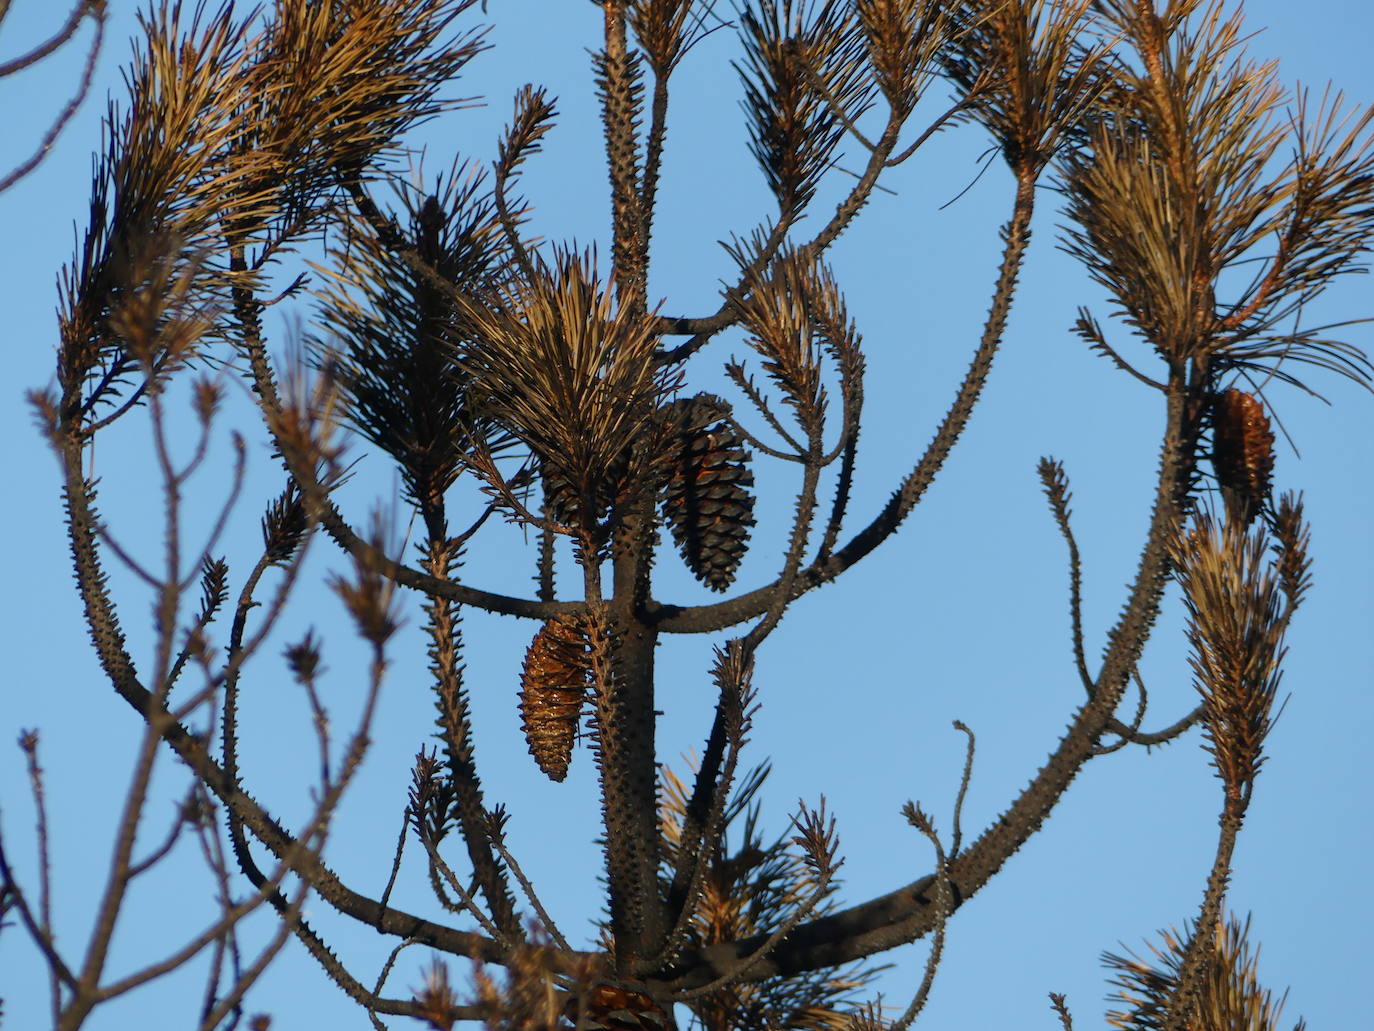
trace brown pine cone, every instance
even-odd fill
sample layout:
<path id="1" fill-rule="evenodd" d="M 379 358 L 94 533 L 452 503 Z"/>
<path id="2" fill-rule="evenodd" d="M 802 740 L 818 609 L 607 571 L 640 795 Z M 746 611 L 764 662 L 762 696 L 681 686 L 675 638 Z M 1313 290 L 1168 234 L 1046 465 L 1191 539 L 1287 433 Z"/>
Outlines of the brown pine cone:
<path id="1" fill-rule="evenodd" d="M 686 564 L 696 577 L 715 590 L 724 591 L 733 580 L 746 551 L 750 526 L 754 525 L 752 492 L 753 475 L 748 466 L 749 456 L 733 427 L 719 417 L 725 403 L 706 394 L 676 403 L 679 428 L 672 438 L 672 467 L 664 490 L 663 513 Z"/>
<path id="2" fill-rule="evenodd" d="M 1250 393 L 1232 388 L 1214 396 L 1211 413 L 1214 468 L 1229 521 L 1249 526 L 1269 498 L 1274 461 L 1274 435 L 1261 402 Z"/>
<path id="3" fill-rule="evenodd" d="M 577 996 L 572 996 L 565 1005 L 563 1014 L 574 1026 L 578 1024 L 579 1009 L 583 1009 L 581 1027 L 587 1031 L 663 1031 L 670 1026 L 666 1011 L 649 994 L 623 985 L 603 983 L 590 988 L 585 995 L 585 1009 Z"/>
<path id="4" fill-rule="evenodd" d="M 545 623 L 535 636 L 526 654 L 520 696 L 520 708 L 524 733 L 529 749 L 541 771 L 555 781 L 562 781 L 567 773 L 581 713 L 587 698 L 592 675 L 585 631 L 571 620 L 553 619 Z"/>

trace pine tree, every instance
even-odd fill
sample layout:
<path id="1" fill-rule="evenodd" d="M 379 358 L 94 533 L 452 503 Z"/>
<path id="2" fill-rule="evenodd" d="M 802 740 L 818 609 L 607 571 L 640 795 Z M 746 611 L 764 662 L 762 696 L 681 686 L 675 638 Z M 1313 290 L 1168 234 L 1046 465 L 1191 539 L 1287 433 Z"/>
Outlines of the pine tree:
<path id="1" fill-rule="evenodd" d="M 1217 0 L 750 0 L 728 19 L 707 0 L 595 0 L 601 40 L 590 61 L 611 192 L 604 247 L 538 238 L 535 205 L 518 191 L 561 115 L 545 88 L 522 87 L 489 167 L 457 160 L 441 175 L 404 171 L 407 134 L 462 105 L 451 84 L 487 49 L 477 0 L 280 0 L 259 10 L 157 2 L 144 17 L 124 101 L 111 106 L 76 253 L 60 274 L 56 384 L 30 399 L 61 467 L 67 533 L 89 638 L 110 685 L 144 727 L 107 893 L 85 953 L 54 937 L 48 887 L 30 888 L 0 850 L 0 898 L 51 970 L 53 1026 L 77 1029 L 102 1005 L 209 949 L 215 958 L 200 1026 L 232 1026 L 257 978 L 291 937 L 366 1014 L 504 1029 L 906 1029 L 923 1010 L 958 912 L 1030 841 L 1091 759 L 1117 749 L 1159 746 L 1197 729 L 1222 787 L 1217 845 L 1195 917 L 1157 949 L 1158 965 L 1108 954 L 1121 990 L 1109 1019 L 1120 1028 L 1276 1027 L 1280 1015 L 1225 904 L 1232 862 L 1277 712 L 1286 633 L 1311 584 L 1302 498 L 1276 486 L 1274 428 L 1285 397 L 1341 375 L 1368 388 L 1374 368 L 1361 350 L 1301 316 L 1336 278 L 1357 270 L 1374 234 L 1374 111 L 1285 96 L 1273 66 L 1249 61 L 1239 12 Z M 838 824 L 823 802 L 799 805 L 785 834 L 767 835 L 760 805 L 770 767 L 744 755 L 757 713 L 787 702 L 759 688 L 769 640 L 792 612 L 896 536 L 946 466 L 979 404 L 1014 309 L 1037 208 L 1060 203 L 1061 247 L 1105 294 L 1108 319 L 1080 308 L 1075 334 L 1156 401 L 1163 423 L 1141 556 L 1098 662 L 1086 654 L 1080 557 L 1064 464 L 1043 458 L 1039 478 L 1069 553 L 1073 661 L 1083 692 L 1046 761 L 988 825 L 964 838 L 962 804 L 974 773 L 973 730 L 948 826 L 912 801 L 902 815 L 934 855 L 928 872 L 889 894 L 841 902 Z M 867 352 L 832 252 L 895 170 L 955 124 L 984 132 L 1010 187 L 990 308 L 946 413 L 876 512 L 857 514 Z M 684 316 L 653 292 L 673 74 L 727 31 L 737 34 L 744 126 L 774 207 L 725 246 L 725 280 L 715 310 Z M 585 889 L 604 903 L 593 941 L 572 941 L 517 856 L 473 699 L 501 691 L 539 772 L 575 792 L 578 762 L 595 771 L 603 881 Z M 283 663 L 309 705 L 318 776 L 303 812 L 287 816 L 245 772 L 246 718 L 270 643 L 309 575 L 308 548 L 344 558 L 352 570 L 328 578 L 362 647 L 360 716 L 348 726 L 325 687 L 330 641 L 312 631 L 286 646 Z M 422 641 L 432 708 L 398 812 L 367 814 L 370 827 L 400 829 L 392 867 L 373 883 L 350 879 L 328 845 L 376 731 L 387 683 L 398 650 Z M 172 956 L 126 977 L 107 962 L 126 890 L 186 836 L 199 839 L 219 890 L 219 916 Z M 277 470 L 255 554 L 219 555 L 219 530 L 246 499 L 231 498 L 205 535 L 181 504 L 242 387 Z M 166 545 L 164 566 L 141 565 L 99 513 L 98 495 L 119 488 L 91 473 L 96 445 L 137 419 L 151 425 Z M 664 757 L 658 651 L 668 635 L 713 635 L 708 734 L 687 768 Z M 1155 732 L 1140 668 L 1171 584 L 1179 590 L 1196 708 Z M 163 851 L 133 849 L 155 765 L 172 752 L 191 782 Z M 496 685 L 465 667 L 481 614 L 522 619 L 525 663 Z M 895 1009 L 873 997 L 874 957 L 921 938 L 932 944 L 915 996 Z M 307 900 L 383 937 L 393 949 L 380 969 L 367 969 L 317 924 Z M 152 648 L 137 658 L 110 567 L 129 566 L 153 594 Z M 365 523 L 349 490 L 361 454 L 394 468 L 397 498 Z M 783 469 L 799 483 L 780 532 L 764 515 L 763 481 Z M 478 586 L 465 565 L 495 550 L 531 589 Z M 235 935 L 248 915 L 270 908 L 279 929 L 259 951 L 240 957 Z M 402 949 L 432 953 L 420 987 L 386 985 Z M 310 315 L 284 348 L 267 314 L 278 302 Z M 38 736 L 22 738 L 35 797 L 44 813 Z M 688 576 L 721 598 L 673 601 Z M 706 373 L 730 333 L 745 356 Z M 402 594 L 418 601 L 418 629 L 403 633 Z M 423 910 L 405 892 L 412 869 L 428 884 Z M 233 494 L 249 485 L 240 441 Z M 190 459 L 172 442 L 194 424 Z"/>

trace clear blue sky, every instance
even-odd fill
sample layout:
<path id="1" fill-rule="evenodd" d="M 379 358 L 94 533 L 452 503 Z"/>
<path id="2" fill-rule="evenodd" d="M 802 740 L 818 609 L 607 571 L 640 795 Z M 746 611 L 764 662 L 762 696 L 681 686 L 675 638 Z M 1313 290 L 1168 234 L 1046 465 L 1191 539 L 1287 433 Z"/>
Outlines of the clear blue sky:
<path id="1" fill-rule="evenodd" d="M 962 755 L 956 717 L 978 733 L 979 754 L 964 820 L 969 835 L 993 819 L 1041 764 L 1079 699 L 1069 650 L 1065 556 L 1034 472 L 1042 453 L 1066 462 L 1085 565 L 1086 621 L 1092 655 L 1119 608 L 1141 544 L 1161 413 L 1156 398 L 1086 350 L 1068 331 L 1078 304 L 1107 307 L 1055 245 L 1058 218 L 1046 193 L 1006 345 L 971 429 L 905 532 L 837 583 L 802 600 L 760 656 L 761 709 L 749 754 L 775 761 L 766 811 L 779 832 L 796 800 L 825 798 L 839 820 L 848 901 L 887 891 L 929 870 L 928 849 L 897 812 L 914 797 L 946 828 Z M 1320 382 L 1333 407 L 1281 388 L 1272 397 L 1301 455 L 1281 444 L 1276 484 L 1307 491 L 1317 586 L 1292 630 L 1284 689 L 1290 693 L 1238 852 L 1230 906 L 1253 914 L 1263 976 L 1313 1028 L 1342 1027 L 1368 1007 L 1369 882 L 1374 590 L 1370 471 L 1374 401 L 1331 377 Z M 53 817 L 60 944 L 76 955 L 85 938 L 139 723 L 103 681 L 83 632 L 65 545 L 55 463 L 39 441 L 22 394 L 52 377 L 56 273 L 82 227 L 104 96 L 120 97 L 133 8 L 116 0 L 95 90 L 39 172 L 0 199 L 8 377 L 2 404 L 9 588 L 0 593 L 7 660 L 0 723 L 0 802 L 7 845 L 32 883 L 32 820 L 16 738 L 20 728 L 40 728 Z M 952 923 L 945 965 L 924 1019 L 924 1028 L 1056 1027 L 1045 993 L 1066 992 L 1080 1029 L 1099 1024 L 1106 987 L 1097 956 L 1194 915 L 1212 854 L 1220 794 L 1195 735 L 1152 755 L 1129 749 L 1090 764 L 1043 830 Z M 896 174 L 831 256 L 867 345 L 869 396 L 853 521 L 868 518 L 926 443 L 975 344 L 995 272 L 997 227 L 1011 207 L 1008 179 L 996 166 L 954 204 L 939 210 L 973 178 L 985 140 L 969 130 L 939 138 Z M 455 153 L 489 161 L 516 87 L 532 79 L 559 94 L 562 119 L 526 176 L 536 230 L 552 240 L 606 241 L 607 192 L 585 48 L 594 44 L 599 12 L 587 2 L 493 0 L 493 45 L 452 93 L 489 100 L 424 129 L 427 171 L 446 169 Z M 707 313 L 730 266 L 716 242 L 749 229 L 771 208 L 744 146 L 730 33 L 721 31 L 692 52 L 677 80 L 651 289 L 674 315 Z M 487 798 L 510 805 L 512 845 L 566 933 L 584 941 L 600 908 L 592 757 L 581 750 L 566 784 L 549 785 L 534 768 L 519 736 L 515 676 L 533 625 L 470 616 L 468 661 Z M 329 701 L 345 727 L 363 686 L 345 617 L 330 596 L 314 587 L 246 678 L 245 735 L 262 735 L 243 761 L 249 787 L 291 823 L 304 812 L 313 756 L 305 704 L 280 668 L 279 645 L 314 624 L 326 639 Z M 328 857 L 346 880 L 373 895 L 385 884 L 411 758 L 432 727 L 413 597 L 363 778 L 341 812 Z M 1282 78 L 1320 89 L 1329 79 L 1356 102 L 1374 102 L 1372 8 L 1331 0 L 1247 3 L 1255 56 L 1280 58 Z M 209 885 L 191 856 L 139 890 L 120 932 L 112 973 L 167 953 L 205 916 Z M 123 541 L 149 556 L 159 540 L 145 423 L 135 418 L 99 446 L 102 510 Z M 366 1018 L 293 946 L 248 1000 L 284 1028 L 366 1028 Z M 711 719 L 708 640 L 671 640 L 661 655 L 664 759 L 700 746 Z M 80 55 L 70 50 L 29 75 L 0 82 L 2 172 L 24 156 L 65 100 Z M 10 1029 L 43 1027 L 47 984 L 21 928 L 0 934 L 0 985 Z M 1173 721 L 1193 700 L 1173 601 L 1145 660 L 1153 727 Z M 250 433 L 250 485 L 226 546 L 236 587 L 248 568 L 262 502 L 279 487 L 277 471 L 239 398 L 227 417 Z M 192 1027 L 199 981 L 179 977 L 108 1007 L 91 1028 Z M 772 575 L 794 472 L 757 460 L 762 516 L 740 582 L 750 588 Z M 388 945 L 316 904 L 310 909 L 338 953 L 369 983 Z M 53 4 L 17 0 L 0 36 L 0 59 L 17 53 L 57 25 Z M 1308 317 L 1322 323 L 1374 314 L 1369 279 L 1349 277 Z M 346 500 L 357 522 L 396 485 L 382 461 L 368 457 Z M 886 1000 L 901 1007 L 919 979 L 926 943 L 887 955 Z M 471 583 L 520 590 L 529 569 L 506 569 L 499 548 L 471 555 Z M 148 597 L 124 575 L 114 578 L 135 648 L 146 647 Z M 184 782 L 170 759 L 162 767 L 148 834 L 157 837 Z M 692 381 L 709 390 L 740 339 L 726 336 L 697 359 Z M 665 555 L 666 596 L 690 602 L 701 595 Z M 268 317 L 278 348 L 310 311 L 304 306 Z M 404 953 L 390 987 L 416 986 L 425 954 Z M 397 901 L 424 908 L 424 883 L 410 878 Z M 343 567 L 321 540 L 311 570 Z M 1350 327 L 1345 338 L 1374 351 L 1374 330 Z M 223 477 L 199 481 L 216 498 Z"/>

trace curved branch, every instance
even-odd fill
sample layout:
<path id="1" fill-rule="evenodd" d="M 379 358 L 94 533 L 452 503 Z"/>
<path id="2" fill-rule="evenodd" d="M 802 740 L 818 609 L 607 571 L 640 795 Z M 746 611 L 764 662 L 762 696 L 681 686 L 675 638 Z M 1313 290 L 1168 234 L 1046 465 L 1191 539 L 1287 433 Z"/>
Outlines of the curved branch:
<path id="1" fill-rule="evenodd" d="M 750 279 L 770 261 L 791 227 L 792 220 L 785 218 L 776 225 L 754 264 L 743 270 L 735 285 L 726 290 L 721 306 L 714 314 L 700 318 L 678 317 L 658 317 L 657 328 L 664 335 L 690 335 L 692 339 L 665 354 L 665 361 L 669 363 L 683 360 L 699 349 L 716 334 L 734 324 L 736 304 L 743 297 Z M 829 221 L 813 239 L 797 250 L 802 259 L 814 261 L 838 238 L 868 201 L 898 140 L 903 121 L 893 113 L 871 152 L 865 170 L 849 193 L 837 206 Z"/>
<path id="2" fill-rule="evenodd" d="M 889 1026 L 889 1031 L 907 1031 L 922 1011 L 928 999 L 943 954 L 948 921 L 953 911 L 953 894 L 949 880 L 949 864 L 948 857 L 929 818 L 918 806 L 908 802 L 904 810 L 907 820 L 931 842 L 936 855 L 935 891 L 936 895 L 935 925 L 930 952 L 925 963 L 922 980 L 904 1013 Z M 967 785 L 969 768 L 966 764 L 963 786 Z M 956 825 L 963 794 L 961 789 L 960 803 L 956 805 Z M 968 762 L 972 760 L 972 737 L 970 732 L 970 747 Z M 951 852 L 957 851 L 957 844 L 952 843 Z"/>
<path id="3" fill-rule="evenodd" d="M 1194 436 L 1186 431 L 1186 388 L 1178 374 L 1171 378 L 1167 422 L 1151 523 L 1128 603 L 1109 637 L 1107 652 L 1092 695 L 1078 711 L 1048 761 L 1006 811 L 969 848 L 950 861 L 949 876 L 956 908 L 977 892 L 1036 831 L 1089 758 L 1112 719 L 1159 612 L 1170 565 L 1168 551 L 1182 521 L 1179 487 L 1196 462 Z M 912 941 L 932 931 L 938 923 L 937 876 L 928 875 L 897 890 L 798 927 L 767 959 L 754 965 L 745 979 L 753 981 L 848 963 Z M 758 946 L 757 938 L 706 947 L 679 965 L 671 982 L 675 988 L 686 989 L 715 980 L 740 965 Z"/>
<path id="4" fill-rule="evenodd" d="M 1149 747 L 1169 743 L 1194 726 L 1201 720 L 1206 707 L 1200 703 L 1192 712 L 1167 727 L 1155 732 L 1135 732 L 1128 739 L 1130 743 Z"/>
<path id="5" fill-rule="evenodd" d="M 70 438 L 70 429 L 60 445 L 64 469 L 69 538 L 87 623 L 101 665 L 116 692 L 144 719 L 155 717 L 165 720 L 160 736 L 269 851 L 280 860 L 294 854 L 293 872 L 309 881 L 320 897 L 340 912 L 391 936 L 414 939 L 440 951 L 490 962 L 500 962 L 500 945 L 482 935 L 456 930 L 381 904 L 348 888 L 320 858 L 306 850 L 256 800 L 238 788 L 189 731 L 158 707 L 153 694 L 141 683 L 127 649 L 107 591 L 95 539 L 97 520 L 91 506 L 90 490 L 81 476 L 81 446 Z M 561 970 L 578 960 L 578 955 L 562 956 L 550 950 L 544 960 L 553 969 Z"/>
<path id="6" fill-rule="evenodd" d="M 662 364 L 669 365 L 684 361 L 703 347 L 718 333 L 734 324 L 736 306 L 744 297 L 747 291 L 747 284 L 767 266 L 786 237 L 792 221 L 784 217 L 771 230 L 768 237 L 758 249 L 754 260 L 742 269 L 736 283 L 724 292 L 721 307 L 713 315 L 701 318 L 671 317 L 658 316 L 656 326 L 663 336 L 676 336 L 689 335 L 690 339 L 663 355 Z"/>
<path id="7" fill-rule="evenodd" d="M 1043 456 L 1037 468 L 1057 525 L 1067 545 L 1069 562 L 1071 634 L 1075 665 L 1085 688 L 1090 694 L 1093 686 L 1085 658 L 1082 618 L 1082 573 L 1081 556 L 1071 522 L 1069 483 L 1061 462 Z"/>
<path id="8" fill-rule="evenodd" d="M 791 589 L 793 598 L 837 577 L 892 535 L 928 489 L 960 436 L 978 400 L 1003 335 L 1021 265 L 1030 237 L 1030 225 L 1034 203 L 1034 181 L 1027 176 L 1018 181 L 1012 217 L 1002 232 L 1005 243 L 993 299 L 979 345 L 951 407 L 916 467 L 906 476 L 884 509 L 840 550 L 813 563 L 797 575 Z M 661 631 L 672 633 L 699 633 L 720 630 L 764 613 L 774 602 L 783 585 L 780 580 L 742 596 L 712 605 L 689 607 L 661 604 L 651 607 L 650 615 Z"/>
<path id="9" fill-rule="evenodd" d="M 95 35 L 86 57 L 77 91 L 69 100 L 45 134 L 38 147 L 31 156 L 0 180 L 0 192 L 3 192 L 28 175 L 42 162 L 63 130 L 75 114 L 89 92 L 98 59 L 103 47 L 105 24 L 105 4 L 83 0 L 72 11 L 66 24 L 48 41 L 26 54 L 0 65 L 0 77 L 5 77 L 28 67 L 57 50 L 73 37 L 82 19 L 89 15 L 96 23 Z"/>

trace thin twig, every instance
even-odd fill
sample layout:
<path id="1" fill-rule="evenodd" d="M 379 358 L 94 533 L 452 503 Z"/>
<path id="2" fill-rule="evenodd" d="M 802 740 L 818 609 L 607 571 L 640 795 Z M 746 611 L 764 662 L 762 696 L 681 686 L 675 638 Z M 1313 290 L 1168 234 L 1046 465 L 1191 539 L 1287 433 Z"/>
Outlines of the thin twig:
<path id="1" fill-rule="evenodd" d="M 41 921 L 28 901 L 26 894 L 21 888 L 9 863 L 4 844 L 3 834 L 0 834 L 0 880 L 31 938 L 42 953 L 50 971 L 50 976 L 54 977 L 70 990 L 75 990 L 77 986 L 76 977 L 58 952 L 53 937 L 43 926 Z"/>
<path id="2" fill-rule="evenodd" d="M 889 1031 L 904 1031 L 912 1025 L 926 1004 L 942 957 L 948 920 L 953 911 L 953 896 L 948 857 L 930 820 L 918 807 L 909 802 L 904 810 L 910 823 L 931 842 L 936 854 L 934 928 L 931 949 L 924 966 L 922 981 L 905 1012 L 889 1026 Z"/>
<path id="3" fill-rule="evenodd" d="M 771 427 L 793 450 L 791 454 L 769 447 L 734 420 L 730 420 L 738 432 L 751 444 L 763 452 L 777 458 L 792 461 L 803 460 L 807 451 L 790 433 L 771 409 L 762 393 L 745 371 L 743 365 L 732 361 L 726 365 L 726 373 L 746 396 Z"/>
<path id="4" fill-rule="evenodd" d="M 532 884 L 526 876 L 518 863 L 506 847 L 504 833 L 490 830 L 489 835 L 493 846 L 514 875 L 535 911 L 542 927 L 554 940 L 559 947 L 565 951 L 571 951 L 570 946 L 543 905 Z"/>
<path id="5" fill-rule="evenodd" d="M 958 857 L 962 838 L 961 821 L 966 795 L 970 785 L 975 752 L 975 736 L 971 729 L 961 721 L 956 720 L 952 722 L 954 728 L 966 734 L 967 742 L 965 760 L 952 817 L 952 830 L 950 850 L 950 857 Z"/>
<path id="6" fill-rule="evenodd" d="M 130 868 L 130 878 L 136 878 L 161 861 L 175 847 L 187 823 L 187 814 L 195 796 L 194 785 L 188 792 L 186 797 L 178 804 L 173 822 L 163 841 L 143 860 L 132 864 Z"/>
<path id="7" fill-rule="evenodd" d="M 403 852 L 409 826 L 410 814 L 408 810 L 402 816 L 402 822 L 387 883 L 379 899 L 379 904 L 384 911 L 386 909 L 397 879 L 403 856 Z"/>
<path id="8" fill-rule="evenodd" d="M 77 92 L 66 104 L 43 138 L 39 146 L 30 157 L 0 181 L 0 192 L 3 192 L 35 170 L 48 154 L 58 137 L 84 101 L 90 89 L 99 55 L 103 47 L 105 22 L 105 3 L 80 3 L 71 17 L 78 19 L 90 11 L 96 22 L 95 36 L 86 58 Z M 20 62 L 28 62 L 42 56 L 45 48 L 57 49 L 75 30 L 75 25 L 69 21 L 72 27 L 64 37 L 62 32 L 36 51 L 16 60 Z M 0 65 L 0 78 L 17 70 L 13 61 L 6 65 Z"/>
<path id="9" fill-rule="evenodd" d="M 53 935 L 49 826 L 43 771 L 38 758 L 39 737 L 37 731 L 26 731 L 21 734 L 19 744 L 25 755 L 27 773 L 35 811 L 39 874 L 39 926 L 50 942 Z M 55 1027 L 60 1008 L 60 988 L 56 969 L 50 966 L 49 977 L 51 1011 Z"/>
<path id="10" fill-rule="evenodd" d="M 447 881 L 450 888 L 459 899 L 464 909 L 471 915 L 491 938 L 507 946 L 511 944 L 478 904 L 473 896 L 464 888 L 455 875 L 439 854 L 433 843 L 422 837 L 421 842 L 428 854 L 432 870 L 437 872 Z"/>
<path id="11" fill-rule="evenodd" d="M 1112 753 L 1133 742 L 1136 733 L 1143 722 L 1148 706 L 1148 693 L 1145 685 L 1137 670 L 1132 670 L 1132 679 L 1137 684 L 1138 694 L 1136 709 L 1130 725 L 1123 725 L 1114 716 L 1108 725 L 1108 731 L 1120 735 L 1119 740 L 1111 745 L 1099 745 L 1093 754 L 1100 756 Z"/>
<path id="12" fill-rule="evenodd" d="M 1072 528 L 1070 504 L 1072 497 L 1062 463 L 1043 457 L 1039 464 L 1039 474 L 1056 522 L 1068 548 L 1070 583 L 1070 605 L 1072 646 L 1075 664 L 1085 691 L 1091 694 L 1093 683 L 1085 658 L 1082 616 L 1082 571 L 1080 551 Z"/>

